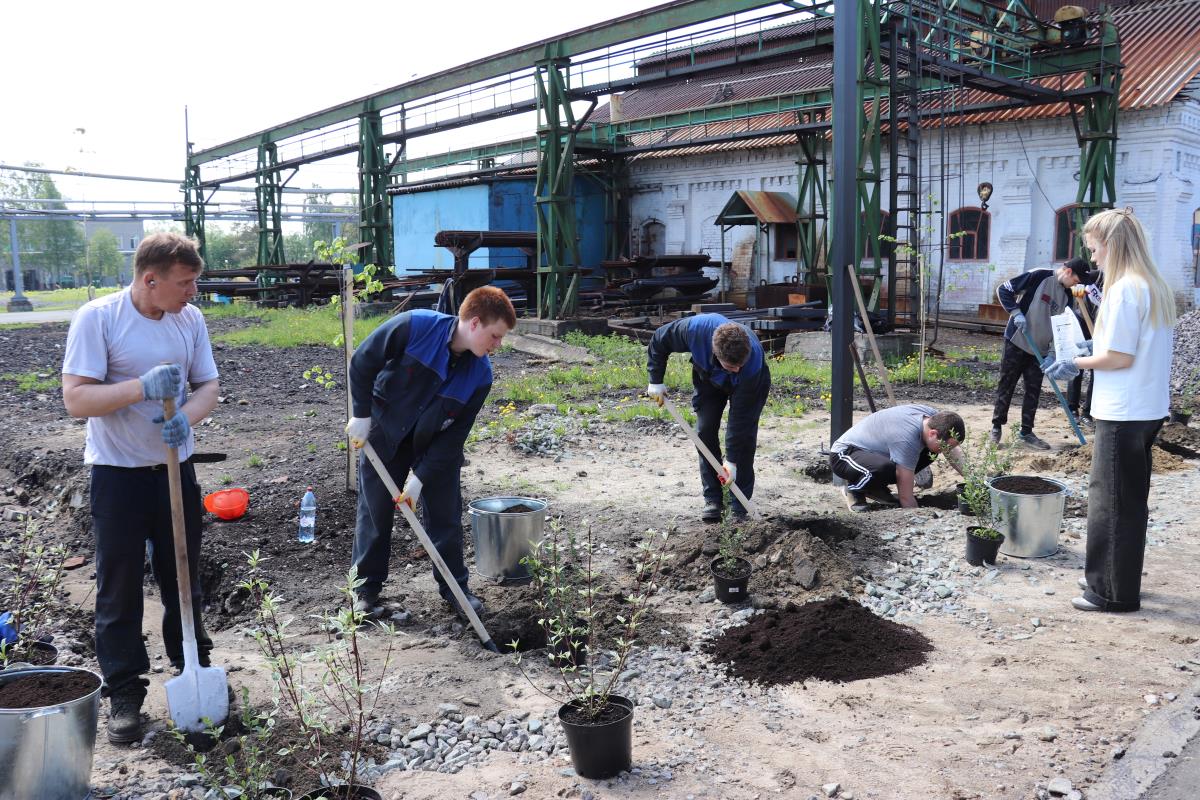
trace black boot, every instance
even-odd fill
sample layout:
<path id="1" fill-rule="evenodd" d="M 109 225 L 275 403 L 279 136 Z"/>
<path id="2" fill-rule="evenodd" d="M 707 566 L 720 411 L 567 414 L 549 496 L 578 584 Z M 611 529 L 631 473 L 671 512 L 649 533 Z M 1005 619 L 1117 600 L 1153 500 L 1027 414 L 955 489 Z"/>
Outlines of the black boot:
<path id="1" fill-rule="evenodd" d="M 480 598 L 475 595 L 466 587 L 462 587 L 463 593 L 468 603 L 474 611 L 477 616 L 482 616 L 484 612 L 484 605 Z M 460 606 L 452 593 L 448 590 L 441 590 L 442 597 L 455 613 L 455 614 L 466 621 L 467 616 Z"/>
<path id="2" fill-rule="evenodd" d="M 722 504 L 718 501 L 711 501 L 705 503 L 701 513 L 701 518 L 703 522 L 720 522 L 722 511 Z"/>
<path id="3" fill-rule="evenodd" d="M 144 733 L 141 718 L 141 709 L 145 696 L 145 690 L 140 687 L 122 689 L 110 696 L 110 715 L 107 724 L 107 737 L 110 742 L 118 744 L 128 744 L 139 741 Z"/>

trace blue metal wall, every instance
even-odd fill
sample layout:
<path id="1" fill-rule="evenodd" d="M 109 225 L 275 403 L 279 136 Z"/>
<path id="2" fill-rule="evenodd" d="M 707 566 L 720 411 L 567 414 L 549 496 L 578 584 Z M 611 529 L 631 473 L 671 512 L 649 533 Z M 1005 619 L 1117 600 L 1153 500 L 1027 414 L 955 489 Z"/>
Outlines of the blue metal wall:
<path id="1" fill-rule="evenodd" d="M 393 196 L 393 232 L 397 272 L 413 272 L 433 267 L 448 268 L 453 266 L 453 258 L 446 249 L 434 246 L 434 236 L 438 230 L 480 230 L 535 231 L 534 179 L 497 181 L 490 184 L 451 188 Z M 580 236 L 581 265 L 595 267 L 605 256 L 605 199 L 602 188 L 595 181 L 581 177 L 576 179 L 575 186 L 577 232 Z M 471 255 L 470 267 L 521 267 L 526 263 L 524 255 L 514 248 L 482 248 Z"/>
<path id="2" fill-rule="evenodd" d="M 489 229 L 488 206 L 489 187 L 485 184 L 393 196 L 393 225 L 395 265 L 397 274 L 422 271 L 432 268 L 453 268 L 453 257 L 449 251 L 434 244 L 434 236 L 438 230 L 478 230 Z M 482 249 L 471 255 L 471 266 L 488 267 L 488 250 Z"/>

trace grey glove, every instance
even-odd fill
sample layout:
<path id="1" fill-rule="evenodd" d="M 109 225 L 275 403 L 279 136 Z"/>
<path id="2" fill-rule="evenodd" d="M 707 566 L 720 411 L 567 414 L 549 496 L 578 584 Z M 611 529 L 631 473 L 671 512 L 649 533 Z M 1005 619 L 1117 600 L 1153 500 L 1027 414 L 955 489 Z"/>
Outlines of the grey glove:
<path id="1" fill-rule="evenodd" d="M 1013 323 L 1018 327 L 1025 327 L 1027 323 L 1025 315 L 1018 309 L 1013 312 L 1011 316 Z"/>
<path id="2" fill-rule="evenodd" d="M 177 398 L 182 388 L 182 368 L 176 364 L 166 364 L 152 368 L 139 378 L 142 384 L 143 396 L 145 400 L 159 401 Z"/>
<path id="3" fill-rule="evenodd" d="M 153 421 L 157 423 L 163 423 L 162 434 L 163 441 L 171 448 L 179 448 L 185 444 L 191 430 L 190 422 L 186 414 L 180 408 L 171 419 L 164 422 L 163 416 L 156 417 Z"/>
<path id="4" fill-rule="evenodd" d="M 1065 380 L 1073 378 L 1079 374 L 1080 370 L 1074 363 L 1074 358 L 1055 361 L 1047 366 L 1044 362 L 1042 369 L 1046 375 L 1052 379 L 1057 380 Z M 1051 361 L 1048 357 L 1046 361 Z"/>
<path id="5" fill-rule="evenodd" d="M 1092 356 L 1093 352 L 1094 344 L 1092 340 L 1086 340 L 1077 344 L 1077 357 Z"/>

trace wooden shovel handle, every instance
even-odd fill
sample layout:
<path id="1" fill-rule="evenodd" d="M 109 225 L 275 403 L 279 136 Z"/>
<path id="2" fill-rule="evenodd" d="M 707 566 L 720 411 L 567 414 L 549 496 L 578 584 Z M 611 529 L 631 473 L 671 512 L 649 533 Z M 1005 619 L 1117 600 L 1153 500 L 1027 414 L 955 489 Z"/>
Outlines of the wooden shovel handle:
<path id="1" fill-rule="evenodd" d="M 182 629 L 185 648 L 185 655 L 196 650 L 196 645 L 185 522 L 183 507 L 180 468 L 177 449 L 168 445 L 166 459 L 169 487 L 174 550 Z M 174 398 L 163 399 L 164 424 L 172 418 L 177 411 Z"/>

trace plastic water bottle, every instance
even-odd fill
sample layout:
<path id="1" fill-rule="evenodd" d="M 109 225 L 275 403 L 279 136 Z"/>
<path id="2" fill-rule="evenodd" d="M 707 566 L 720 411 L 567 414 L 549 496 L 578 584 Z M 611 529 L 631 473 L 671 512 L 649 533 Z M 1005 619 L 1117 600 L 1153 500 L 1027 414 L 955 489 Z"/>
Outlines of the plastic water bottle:
<path id="1" fill-rule="evenodd" d="M 312 543 L 315 539 L 315 529 L 317 509 L 317 501 L 310 485 L 301 500 L 299 522 L 298 541 L 302 543 Z"/>

